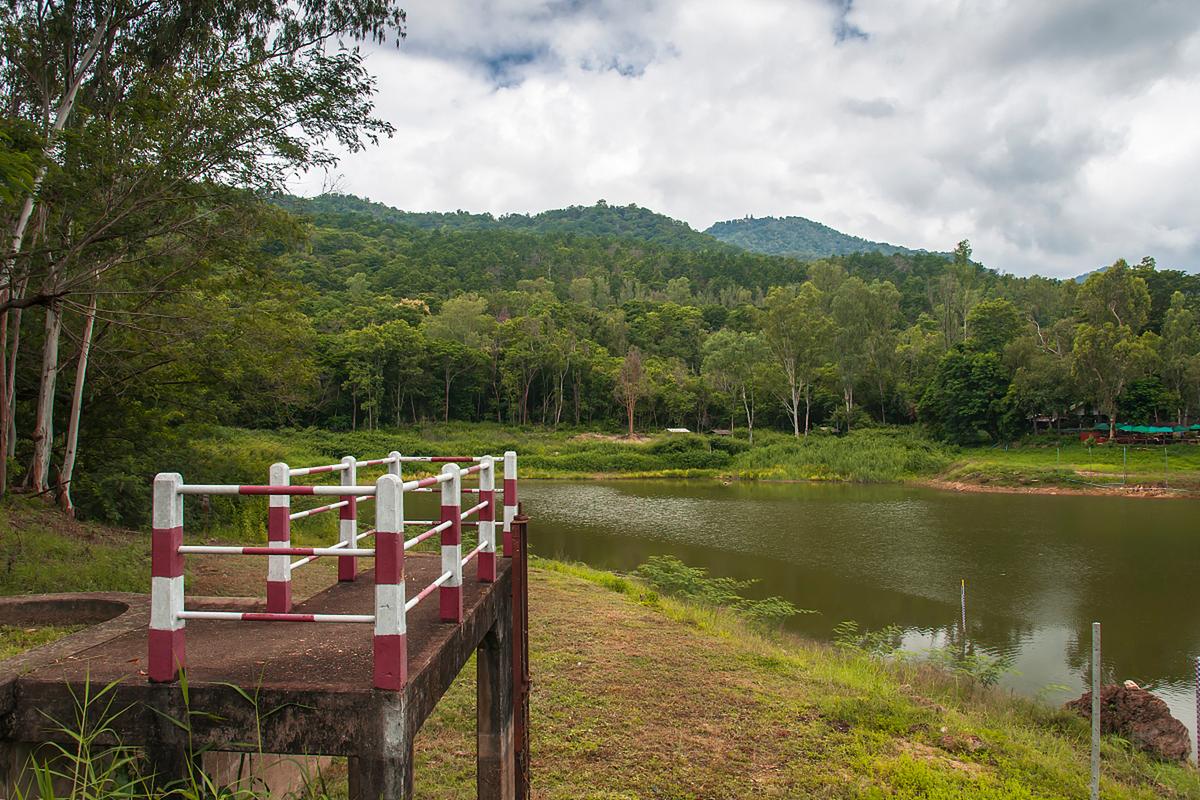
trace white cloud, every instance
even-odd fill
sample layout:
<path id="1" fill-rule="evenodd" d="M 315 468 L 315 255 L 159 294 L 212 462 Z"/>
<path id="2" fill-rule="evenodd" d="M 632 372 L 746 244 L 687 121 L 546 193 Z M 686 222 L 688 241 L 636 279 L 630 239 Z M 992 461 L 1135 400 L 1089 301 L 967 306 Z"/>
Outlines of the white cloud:
<path id="1" fill-rule="evenodd" d="M 637 203 L 688 221 L 695 228 L 747 214 L 807 216 L 856 235 L 917 247 L 948 250 L 961 238 L 971 238 L 977 258 L 1004 271 L 1072 276 L 1123 257 L 1156 256 L 1161 267 L 1200 268 L 1200 5 L 1193 0 L 1129 2 L 1125 0 L 857 0 L 617 2 L 507 0 L 442 3 L 423 0 L 409 4 L 409 38 L 401 48 L 372 51 L 367 64 L 379 79 L 378 113 L 397 127 L 395 138 L 344 159 L 337 170 L 341 189 L 408 210 L 536 211 L 576 203 Z M 296 188 L 317 192 L 327 177 L 312 174 Z"/>

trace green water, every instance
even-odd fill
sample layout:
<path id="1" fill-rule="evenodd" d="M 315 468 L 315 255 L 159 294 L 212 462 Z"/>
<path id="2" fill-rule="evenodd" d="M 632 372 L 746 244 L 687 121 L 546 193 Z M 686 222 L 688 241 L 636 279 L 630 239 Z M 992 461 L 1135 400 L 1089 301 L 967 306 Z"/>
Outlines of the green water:
<path id="1" fill-rule="evenodd" d="M 795 618 L 791 624 L 803 634 L 826 640 L 839 620 L 853 620 L 870 629 L 894 623 L 906 629 L 904 648 L 916 651 L 959 639 L 961 578 L 967 581 L 967 637 L 976 650 L 1011 658 L 1013 670 L 1002 683 L 1020 692 L 1057 702 L 1082 692 L 1089 679 L 1091 622 L 1102 622 L 1106 679 L 1131 679 L 1159 694 L 1194 732 L 1194 673 L 1200 638 L 1200 501 L 1091 497 L 953 493 L 899 486 L 636 481 L 557 482 L 522 482 L 522 500 L 531 519 L 530 538 L 533 553 L 620 571 L 630 570 L 653 554 L 670 554 L 718 575 L 758 579 L 754 594 L 779 595 L 820 613 Z"/>

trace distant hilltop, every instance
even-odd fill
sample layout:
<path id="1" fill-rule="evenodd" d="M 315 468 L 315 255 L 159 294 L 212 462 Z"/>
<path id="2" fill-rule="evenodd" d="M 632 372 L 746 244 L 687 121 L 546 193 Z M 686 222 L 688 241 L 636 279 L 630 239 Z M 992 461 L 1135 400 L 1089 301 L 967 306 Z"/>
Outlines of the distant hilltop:
<path id="1" fill-rule="evenodd" d="M 772 217 L 757 218 L 751 217 L 715 223 L 704 232 L 717 239 L 744 249 L 767 254 L 791 256 L 804 259 L 869 252 L 879 252 L 886 255 L 903 254 L 908 255 L 929 252 L 881 242 L 876 242 L 841 232 L 821 223 L 803 217 L 792 216 L 780 218 Z"/>
<path id="2" fill-rule="evenodd" d="M 633 239 L 685 250 L 735 249 L 772 255 L 782 255 L 804 260 L 857 253 L 914 254 L 929 252 L 869 240 L 841 232 L 823 224 L 801 217 L 782 217 L 748 218 L 716 223 L 703 232 L 697 231 L 685 222 L 637 205 L 611 205 L 602 199 L 592 206 L 575 205 L 531 215 L 515 213 L 498 216 L 464 211 L 440 212 L 413 212 L 400 210 L 356 196 L 343 194 L 326 194 L 315 197 L 302 198 L 283 195 L 275 199 L 281 206 L 302 213 L 366 214 L 376 218 L 423 229 L 484 230 L 510 230 L 534 233 L 553 233 Z"/>

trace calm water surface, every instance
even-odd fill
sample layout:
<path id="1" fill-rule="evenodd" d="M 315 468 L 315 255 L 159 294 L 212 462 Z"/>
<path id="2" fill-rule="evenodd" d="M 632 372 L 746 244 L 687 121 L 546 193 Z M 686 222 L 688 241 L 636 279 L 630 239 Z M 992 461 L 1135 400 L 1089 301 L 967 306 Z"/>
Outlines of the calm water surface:
<path id="1" fill-rule="evenodd" d="M 653 481 L 523 482 L 521 497 L 531 518 L 531 551 L 542 556 L 580 561 L 603 569 L 630 570 L 654 554 L 671 554 L 716 576 L 757 579 L 754 596 L 778 595 L 819 614 L 799 616 L 789 624 L 801 633 L 827 640 L 838 621 L 853 620 L 872 630 L 893 623 L 905 628 L 905 649 L 919 651 L 958 636 L 960 578 L 967 581 L 968 636 L 978 650 L 1012 658 L 1014 671 L 1002 683 L 1019 692 L 1057 702 L 1078 695 L 1089 682 L 1090 623 L 1102 622 L 1106 679 L 1131 679 L 1163 696 L 1176 716 L 1195 731 L 1194 660 L 1200 653 L 1200 501 L 1090 497 L 952 493 L 911 487 L 804 484 L 735 484 Z"/>

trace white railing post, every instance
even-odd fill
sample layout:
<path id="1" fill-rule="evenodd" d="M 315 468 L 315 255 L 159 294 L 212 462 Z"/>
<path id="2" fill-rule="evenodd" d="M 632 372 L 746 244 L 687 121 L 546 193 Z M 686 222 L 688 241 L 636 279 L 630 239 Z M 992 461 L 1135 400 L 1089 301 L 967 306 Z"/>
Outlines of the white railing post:
<path id="1" fill-rule="evenodd" d="M 477 577 L 480 582 L 494 582 L 497 576 L 496 565 L 495 504 L 495 479 L 494 458 L 489 455 L 481 458 L 481 468 L 479 474 L 479 495 L 481 503 L 485 503 L 486 507 L 479 512 L 478 537 L 481 548 L 478 556 Z"/>
<path id="2" fill-rule="evenodd" d="M 391 459 L 388 465 L 388 473 L 394 475 L 403 481 L 401 455 L 398 451 L 392 451 L 388 454 L 388 458 Z"/>
<path id="3" fill-rule="evenodd" d="M 292 606 L 290 556 L 268 556 L 267 611 L 274 613 L 285 613 L 290 611 Z M 290 547 L 290 495 L 270 495 L 269 499 L 268 520 L 268 546 L 273 548 Z M 286 486 L 290 484 L 289 466 L 285 463 L 279 462 L 271 465 L 269 484 L 273 486 Z"/>
<path id="4" fill-rule="evenodd" d="M 339 521 L 339 540 L 347 549 L 356 547 L 357 527 L 357 501 L 354 493 L 339 498 L 348 504 L 340 508 Z M 357 558 L 353 556 L 338 556 L 338 581 L 355 581 L 357 573 Z M 357 459 L 353 456 L 347 456 L 342 459 L 342 463 L 346 467 L 340 472 L 342 486 L 357 487 Z"/>
<path id="5" fill-rule="evenodd" d="M 148 678 L 154 682 L 172 682 L 186 665 L 185 646 L 185 622 L 179 615 L 183 610 L 184 584 L 183 556 L 179 553 L 183 532 L 183 498 L 179 491 L 183 476 L 177 473 L 159 473 L 153 483 L 151 613 L 148 637 Z"/>
<path id="6" fill-rule="evenodd" d="M 440 608 L 440 620 L 461 623 L 463 619 L 461 545 L 461 468 L 456 464 L 446 464 L 442 474 L 450 474 L 451 478 L 441 483 L 441 522 L 451 523 L 441 532 L 442 574 L 450 572 L 452 576 L 439 588 Z"/>
<path id="7" fill-rule="evenodd" d="M 504 456 L 503 510 L 503 555 L 510 558 L 513 554 L 512 533 L 512 520 L 516 517 L 518 509 L 517 466 L 517 455 L 515 451 L 505 451 Z"/>
<path id="8" fill-rule="evenodd" d="M 405 606 L 403 492 L 400 478 L 391 474 L 385 474 L 376 481 L 375 560 L 375 625 L 373 641 L 373 671 L 375 688 L 396 691 L 403 689 L 407 681 L 406 616 Z"/>

